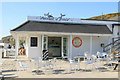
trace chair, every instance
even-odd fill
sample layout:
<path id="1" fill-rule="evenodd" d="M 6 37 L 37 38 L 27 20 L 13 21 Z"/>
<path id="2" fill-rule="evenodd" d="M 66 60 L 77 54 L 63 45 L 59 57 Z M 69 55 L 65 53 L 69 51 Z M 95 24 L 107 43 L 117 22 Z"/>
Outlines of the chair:
<path id="1" fill-rule="evenodd" d="M 42 61 L 41 59 L 40 64 L 40 68 L 43 68 L 44 69 L 44 73 L 47 74 L 46 71 L 48 69 L 50 69 L 53 73 L 53 69 L 54 68 L 50 67 L 54 65 L 48 60 L 46 60 Z"/>
<path id="2" fill-rule="evenodd" d="M 34 57 L 36 58 L 32 58 L 31 61 L 34 63 L 32 64 L 35 69 L 36 69 L 36 73 L 38 73 L 42 59 L 41 57 Z"/>
<path id="3" fill-rule="evenodd" d="M 29 69 L 29 64 L 24 60 L 17 60 L 18 62 L 17 68 L 17 72 L 18 72 L 22 75 L 20 72 L 23 71 L 27 71 L 28 67 Z"/>
<path id="4" fill-rule="evenodd" d="M 7 53 L 7 57 L 10 57 L 10 51 L 12 50 L 8 49 L 6 51 Z"/>
<path id="5" fill-rule="evenodd" d="M 75 67 L 75 73 L 77 71 L 79 63 L 78 65 L 78 62 L 74 62 L 76 61 L 72 59 L 69 59 L 70 64 L 69 69 L 70 72 L 71 70 L 71 66 L 74 65 Z"/>
<path id="6" fill-rule="evenodd" d="M 111 63 L 118 63 L 118 60 L 114 59 L 113 56 L 115 55 L 111 54 L 107 57 L 110 58 L 108 60 L 108 64 L 112 65 L 110 66 L 114 68 L 113 64 Z"/>
<path id="7" fill-rule="evenodd" d="M 33 58 L 32 61 L 34 61 L 34 67 L 36 67 L 37 68 L 36 73 L 38 73 L 39 68 L 43 68 L 44 69 L 44 73 L 47 74 L 46 71 L 47 67 L 48 68 L 52 71 L 54 70 L 51 68 L 51 62 L 48 60 L 42 60 L 42 58 L 40 57 L 36 58 Z"/>
<path id="8" fill-rule="evenodd" d="M 90 58 L 90 53 L 89 52 L 85 52 L 84 55 L 84 61 L 91 59 Z"/>
<path id="9" fill-rule="evenodd" d="M 98 51 L 97 51 L 96 55 L 97 53 L 97 58 L 100 58 L 101 53 Z"/>
<path id="10" fill-rule="evenodd" d="M 55 67 L 57 67 L 56 62 L 57 59 L 55 58 L 51 59 L 49 61 L 50 64 L 48 65 Z"/>
<path id="11" fill-rule="evenodd" d="M 15 49 L 11 48 L 9 55 L 12 56 L 16 55 L 15 54 Z"/>
<path id="12" fill-rule="evenodd" d="M 104 64 L 103 61 L 106 61 L 107 63 L 108 59 L 108 54 L 106 53 L 102 53 L 98 52 L 96 53 L 97 55 L 97 60 L 98 60 L 103 64 Z"/>
<path id="13" fill-rule="evenodd" d="M 86 64 L 85 67 L 85 71 L 88 65 L 89 65 L 92 71 L 93 71 L 93 66 L 96 68 L 98 68 L 98 62 L 100 61 L 98 61 L 96 56 L 94 55 L 93 54 L 89 60 L 88 58 L 88 61 L 84 64 Z M 98 69 L 97 70 L 98 72 Z"/>
<path id="14" fill-rule="evenodd" d="M 45 65 L 47 69 L 47 67 L 52 71 L 53 71 L 53 67 L 56 65 L 54 64 L 55 62 L 53 58 L 53 62 L 52 64 L 51 60 L 47 60 L 45 61 L 46 63 Z"/>

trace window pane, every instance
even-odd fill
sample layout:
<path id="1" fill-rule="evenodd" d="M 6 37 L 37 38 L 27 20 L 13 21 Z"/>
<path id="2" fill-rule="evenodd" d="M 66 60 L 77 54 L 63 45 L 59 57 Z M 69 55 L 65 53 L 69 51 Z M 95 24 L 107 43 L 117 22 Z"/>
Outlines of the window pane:
<path id="1" fill-rule="evenodd" d="M 68 39 L 67 38 L 63 38 L 63 51 L 64 55 L 63 53 L 64 56 L 68 56 L 68 49 L 67 51 L 68 47 Z"/>
<path id="2" fill-rule="evenodd" d="M 31 37 L 31 47 L 37 47 L 37 37 Z"/>

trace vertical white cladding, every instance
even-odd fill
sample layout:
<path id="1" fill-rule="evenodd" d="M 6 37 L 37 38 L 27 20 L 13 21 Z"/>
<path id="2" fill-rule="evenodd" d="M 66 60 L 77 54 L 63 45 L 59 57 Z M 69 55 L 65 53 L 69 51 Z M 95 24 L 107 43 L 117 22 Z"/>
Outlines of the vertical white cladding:
<path id="1" fill-rule="evenodd" d="M 27 57 L 32 58 L 36 57 L 40 57 L 42 53 L 40 52 L 42 52 L 41 48 L 42 50 L 41 43 L 41 35 L 34 35 L 32 36 L 32 35 L 28 37 L 27 40 L 27 45 L 28 43 L 27 47 L 28 51 L 27 49 Z M 39 46 L 35 47 L 31 47 L 30 43 L 31 45 L 31 39 L 30 41 L 31 37 L 38 37 L 37 38 L 37 45 Z"/>
<path id="2" fill-rule="evenodd" d="M 118 26 L 118 31 L 120 34 L 120 26 Z"/>
<path id="3" fill-rule="evenodd" d="M 114 37 L 118 37 L 117 33 L 118 35 L 118 26 L 115 25 L 114 28 L 113 32 L 114 36 Z"/>
<path id="4" fill-rule="evenodd" d="M 100 37 L 98 36 L 92 36 L 92 38 L 89 37 L 91 36 L 74 36 L 70 35 L 68 39 L 69 47 L 68 49 L 69 57 L 72 58 L 75 56 L 80 55 L 84 55 L 84 52 L 89 51 L 90 51 L 90 46 L 91 48 L 90 43 L 91 38 L 92 40 L 92 52 L 90 53 L 95 54 L 96 54 L 97 51 L 103 52 L 102 51 L 101 43 L 104 43 L 105 45 L 109 43 L 108 41 L 110 38 L 111 37 L 103 36 L 105 37 L 101 36 Z M 27 44 L 27 49 L 26 53 L 27 57 L 33 58 L 31 57 L 37 57 L 42 56 L 42 48 L 43 40 L 44 36 L 42 35 L 35 35 L 35 36 L 30 35 L 26 38 L 27 42 L 26 40 Z M 76 48 L 72 45 L 72 41 L 74 37 L 80 37 L 82 40 L 82 46 L 78 48 Z M 30 46 L 31 42 L 30 44 L 30 38 L 33 37 L 38 37 L 38 46 L 36 47 L 32 47 Z"/>
<path id="5" fill-rule="evenodd" d="M 93 47 L 92 43 L 93 41 L 92 40 L 92 36 L 90 36 L 90 54 L 92 54 L 92 45 Z"/>
<path id="6" fill-rule="evenodd" d="M 72 44 L 72 50 L 73 56 L 72 57 L 79 55 L 84 55 L 84 52 L 88 51 L 89 53 L 90 51 L 90 36 L 74 36 L 71 38 L 78 37 L 82 39 L 82 46 L 78 48 L 75 48 Z M 104 43 L 106 46 L 109 42 L 110 37 L 104 36 L 99 36 L 101 37 L 97 36 L 92 36 L 92 47 L 91 51 L 92 49 L 92 54 L 96 54 L 97 51 L 103 52 L 102 51 L 101 43 Z"/>
<path id="7" fill-rule="evenodd" d="M 42 35 L 42 52 L 44 49 L 44 35 Z"/>
<path id="8" fill-rule="evenodd" d="M 44 47 L 44 35 L 42 35 L 41 39 L 42 37 L 41 42 L 41 53 L 43 53 Z M 41 57 L 44 55 L 40 54 Z"/>
<path id="9" fill-rule="evenodd" d="M 68 37 L 68 58 L 70 58 L 70 37 Z M 71 47 L 72 49 L 72 46 Z"/>
<path id="10" fill-rule="evenodd" d="M 90 51 L 90 37 L 88 36 L 72 36 L 74 37 L 72 38 L 77 37 L 81 38 L 82 42 L 82 44 L 79 48 L 75 48 L 72 44 L 73 56 L 73 57 L 79 55 L 83 55 L 85 53 L 83 52 Z"/>
<path id="11" fill-rule="evenodd" d="M 69 40 L 70 44 L 70 50 L 69 48 L 70 52 L 69 50 L 70 54 L 70 58 L 73 58 L 73 54 L 72 47 L 72 35 L 70 35 L 70 40 L 69 38 L 70 42 Z"/>
<path id="12" fill-rule="evenodd" d="M 119 25 L 115 25 L 114 28 L 113 32 L 114 36 L 115 37 L 119 37 L 120 35 L 120 26 Z"/>
<path id="13" fill-rule="evenodd" d="M 63 36 L 61 39 L 61 47 L 62 57 L 64 57 L 64 56 L 63 53 L 64 55 L 63 50 Z"/>

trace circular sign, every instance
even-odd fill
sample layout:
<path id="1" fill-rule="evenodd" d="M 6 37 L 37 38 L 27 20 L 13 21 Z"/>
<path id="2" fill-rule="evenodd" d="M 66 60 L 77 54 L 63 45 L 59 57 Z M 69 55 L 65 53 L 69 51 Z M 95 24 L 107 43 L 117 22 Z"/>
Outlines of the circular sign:
<path id="1" fill-rule="evenodd" d="M 77 48 L 81 46 L 82 45 L 82 41 L 79 37 L 75 37 L 74 39 L 73 37 L 72 44 L 73 46 Z"/>

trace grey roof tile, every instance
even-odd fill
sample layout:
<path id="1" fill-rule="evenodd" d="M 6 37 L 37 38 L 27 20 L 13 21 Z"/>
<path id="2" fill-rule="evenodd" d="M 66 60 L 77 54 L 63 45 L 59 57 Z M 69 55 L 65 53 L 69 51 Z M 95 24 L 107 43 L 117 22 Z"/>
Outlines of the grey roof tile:
<path id="1" fill-rule="evenodd" d="M 112 34 L 112 33 L 106 25 L 91 24 L 81 24 L 67 23 L 60 23 L 46 22 L 31 21 L 28 21 L 23 24 L 14 29 L 10 30 L 13 31 L 37 31 L 52 32 L 59 32 L 74 33 L 94 33 L 97 34 L 95 33 L 100 34 Z"/>

